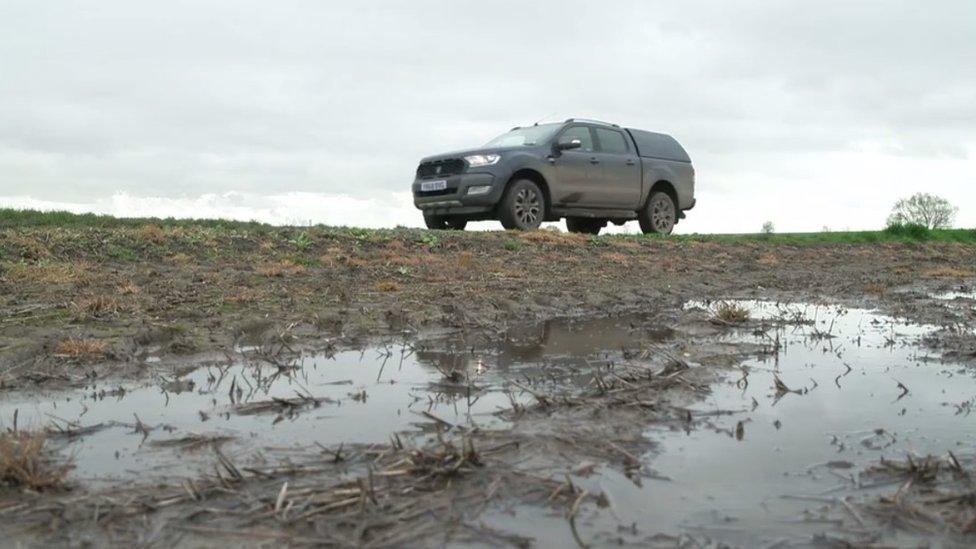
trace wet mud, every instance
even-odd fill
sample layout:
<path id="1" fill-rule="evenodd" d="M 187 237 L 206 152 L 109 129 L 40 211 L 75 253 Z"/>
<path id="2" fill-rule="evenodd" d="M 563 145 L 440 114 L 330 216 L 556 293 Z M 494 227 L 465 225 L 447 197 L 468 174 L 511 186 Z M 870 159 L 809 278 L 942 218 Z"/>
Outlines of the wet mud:
<path id="1" fill-rule="evenodd" d="M 7 430 L 47 431 L 50 451 L 73 466 L 68 487 L 31 494 L 0 506 L 0 513 L 21 526 L 4 528 L 24 543 L 213 543 L 248 531 L 254 545 L 274 543 L 383 546 L 400 544 L 525 545 L 797 546 L 830 543 L 911 545 L 929 540 L 965 544 L 976 507 L 943 518 L 902 516 L 891 508 L 917 463 L 932 470 L 924 482 L 953 484 L 972 470 L 976 442 L 970 414 L 976 397 L 976 369 L 944 358 L 924 342 L 941 328 L 844 305 L 733 300 L 691 301 L 669 314 L 629 314 L 609 318 L 542 322 L 492 334 L 450 334 L 378 343 L 358 349 L 269 356 L 259 347 L 240 346 L 223 360 L 148 381 L 93 382 L 82 388 L 14 392 L 0 406 Z M 742 312 L 732 323 L 723 316 L 730 307 Z M 153 529 L 132 516 L 154 517 Z M 966 502 L 955 490 L 943 499 Z"/>
<path id="2" fill-rule="evenodd" d="M 14 545 L 297 546 L 571 546 L 750 547 L 971 545 L 976 539 L 976 507 L 970 475 L 976 472 L 976 438 L 971 416 L 976 396 L 976 300 L 970 250 L 965 247 L 823 247 L 675 245 L 665 241 L 583 241 L 563 235 L 444 237 L 439 241 L 322 242 L 318 262 L 307 267 L 268 266 L 268 249 L 240 248 L 265 259 L 248 262 L 84 263 L 83 273 L 49 267 L 88 252 L 61 248 L 29 267 L 60 282 L 13 283 L 17 269 L 0 273 L 7 294 L 0 334 L 0 454 L 13 448 L 14 460 L 0 455 L 0 536 Z"/>

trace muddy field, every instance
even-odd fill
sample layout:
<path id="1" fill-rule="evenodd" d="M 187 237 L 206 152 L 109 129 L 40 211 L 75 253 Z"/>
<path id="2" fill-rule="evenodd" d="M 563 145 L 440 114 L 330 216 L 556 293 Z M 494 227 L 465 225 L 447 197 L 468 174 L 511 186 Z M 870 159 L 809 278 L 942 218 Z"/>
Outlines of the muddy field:
<path id="1" fill-rule="evenodd" d="M 527 234 L 145 225 L 128 228 L 0 229 L 0 535 L 7 545 L 324 545 L 380 547 L 405 545 L 746 547 L 971 545 L 976 539 L 976 434 L 970 414 L 976 399 L 976 247 L 964 244 L 902 243 L 783 245 L 756 240 L 731 243 L 619 236 L 592 238 L 541 231 Z"/>

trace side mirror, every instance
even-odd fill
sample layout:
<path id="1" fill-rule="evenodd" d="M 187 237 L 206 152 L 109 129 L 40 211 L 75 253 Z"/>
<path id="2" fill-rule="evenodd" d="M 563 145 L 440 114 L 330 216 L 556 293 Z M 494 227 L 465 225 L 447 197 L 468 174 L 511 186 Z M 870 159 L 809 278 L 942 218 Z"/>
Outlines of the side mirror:
<path id="1" fill-rule="evenodd" d="M 577 149 L 582 147 L 582 141 L 579 139 L 573 139 L 569 141 L 563 141 L 556 143 L 554 147 L 556 151 L 563 151 Z"/>

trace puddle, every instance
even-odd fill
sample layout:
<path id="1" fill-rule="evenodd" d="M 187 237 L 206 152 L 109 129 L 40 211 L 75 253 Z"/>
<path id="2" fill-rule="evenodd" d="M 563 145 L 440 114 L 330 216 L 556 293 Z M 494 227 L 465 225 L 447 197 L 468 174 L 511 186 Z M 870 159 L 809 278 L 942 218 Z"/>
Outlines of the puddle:
<path id="1" fill-rule="evenodd" d="M 641 316 L 582 322 L 555 322 L 514 329 L 502 341 L 471 341 L 457 338 L 307 357 L 283 368 L 264 362 L 242 362 L 202 368 L 180 378 L 118 388 L 104 383 L 79 391 L 34 396 L 13 394 L 0 405 L 0 418 L 9 421 L 17 409 L 21 426 L 71 425 L 82 431 L 75 437 L 54 439 L 75 459 L 74 479 L 151 481 L 163 477 L 195 476 L 213 463 L 208 441 L 216 438 L 237 460 L 342 443 L 386 442 L 394 432 L 413 431 L 434 421 L 489 428 L 505 426 L 497 411 L 531 399 L 509 385 L 524 376 L 565 384 L 592 382 L 586 371 L 628 355 L 626 351 L 673 338 L 692 346 L 717 343 L 767 351 L 732 370 L 693 411 L 708 421 L 690 432 L 649 424 L 644 433 L 656 448 L 642 458 L 652 475 L 636 483 L 611 467 L 598 466 L 594 475 L 572 479 L 592 494 L 605 493 L 609 508 L 590 508 L 576 521 L 581 538 L 588 543 L 670 544 L 681 535 L 701 536 L 713 542 L 745 546 L 769 545 L 834 530 L 837 526 L 824 504 L 841 497 L 867 498 L 878 493 L 857 484 L 855 473 L 882 457 L 901 458 L 907 453 L 973 455 L 976 444 L 972 413 L 976 402 L 976 380 L 971 372 L 928 355 L 918 341 L 936 327 L 914 325 L 868 311 L 832 306 L 736 301 L 750 311 L 751 322 L 736 328 L 709 326 L 696 315 L 691 336 L 660 328 Z M 489 526 L 567 545 L 574 543 L 563 514 L 536 505 L 488 509 L 482 518 Z M 684 306 L 687 311 L 712 305 L 695 301 Z M 594 421 L 611 421 L 609 411 Z"/>
<path id="2" fill-rule="evenodd" d="M 755 319 L 791 318 L 810 322 L 768 330 L 749 328 L 735 330 L 732 340 L 769 345 L 769 357 L 745 361 L 741 370 L 715 386 L 710 397 L 695 407 L 698 411 L 745 411 L 727 416 L 715 416 L 710 427 L 687 433 L 649 429 L 648 435 L 660 444 L 658 451 L 646 458 L 651 469 L 670 480 L 649 480 L 641 488 L 619 475 L 602 475 L 599 488 L 608 492 L 620 524 L 636 524 L 641 533 L 696 533 L 727 543 L 752 547 L 831 530 L 829 519 L 812 510 L 831 498 L 852 495 L 863 498 L 871 492 L 857 487 L 851 475 L 880 458 L 903 458 L 906 453 L 944 455 L 949 449 L 961 455 L 971 454 L 976 446 L 976 433 L 970 413 L 976 397 L 976 380 L 964 368 L 937 362 L 917 346 L 920 337 L 935 327 L 914 326 L 863 310 L 743 301 Z M 784 384 L 776 390 L 776 378 Z"/>
<path id="3" fill-rule="evenodd" d="M 201 368 L 177 379 L 118 385 L 98 383 L 81 390 L 33 395 L 9 394 L 0 405 L 0 427 L 9 426 L 16 412 L 20 428 L 66 429 L 71 436 L 52 435 L 51 441 L 74 460 L 73 478 L 90 481 L 155 480 L 165 477 L 195 476 L 212 465 L 212 441 L 240 461 L 322 445 L 387 442 L 393 434 L 440 420 L 456 425 L 491 427 L 502 424 L 496 411 L 530 401 L 532 396 L 505 388 L 505 380 L 543 370 L 580 370 L 603 361 L 623 348 L 666 337 L 671 333 L 644 326 L 635 318 L 581 322 L 552 322 L 519 330 L 516 336 L 486 345 L 447 340 L 308 356 L 280 367 L 265 361 L 245 361 Z"/>
<path id="4" fill-rule="evenodd" d="M 428 385 L 440 377 L 436 369 L 428 367 L 405 349 L 394 349 L 391 357 L 378 348 L 357 352 L 343 352 L 330 356 L 311 356 L 284 370 L 268 363 L 236 364 L 223 368 L 205 367 L 177 380 L 156 382 L 134 387 L 93 386 L 83 393 L 59 394 L 52 398 L 5 401 L 0 408 L 0 417 L 10 418 L 18 408 L 21 425 L 51 425 L 93 431 L 65 444 L 74 457 L 76 478 L 118 477 L 130 472 L 163 474 L 177 472 L 182 465 L 175 452 L 161 452 L 159 448 L 182 446 L 175 442 L 184 437 L 227 437 L 234 446 L 234 452 L 265 447 L 383 441 L 394 431 L 405 429 L 421 419 L 415 412 L 434 410 L 453 419 L 465 414 L 477 415 L 500 403 L 489 393 L 469 406 L 468 400 L 437 396 L 428 401 Z"/>

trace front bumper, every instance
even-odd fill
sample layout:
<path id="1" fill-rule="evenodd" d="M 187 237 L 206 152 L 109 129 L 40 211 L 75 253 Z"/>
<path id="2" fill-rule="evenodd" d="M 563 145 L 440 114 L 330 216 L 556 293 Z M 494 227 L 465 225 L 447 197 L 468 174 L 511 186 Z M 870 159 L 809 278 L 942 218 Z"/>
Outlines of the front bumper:
<path id="1" fill-rule="evenodd" d="M 437 179 L 415 180 L 412 187 L 415 206 L 428 214 L 449 214 L 453 215 L 482 214 L 492 211 L 501 198 L 502 186 L 496 179 L 494 175 L 489 173 L 466 173 L 438 179 L 447 181 L 445 190 L 430 192 L 421 192 L 421 183 Z M 468 188 L 478 186 L 491 186 L 489 193 L 474 195 L 468 195 Z"/>

